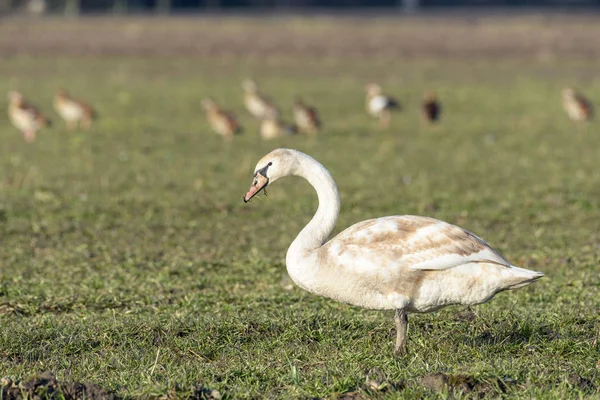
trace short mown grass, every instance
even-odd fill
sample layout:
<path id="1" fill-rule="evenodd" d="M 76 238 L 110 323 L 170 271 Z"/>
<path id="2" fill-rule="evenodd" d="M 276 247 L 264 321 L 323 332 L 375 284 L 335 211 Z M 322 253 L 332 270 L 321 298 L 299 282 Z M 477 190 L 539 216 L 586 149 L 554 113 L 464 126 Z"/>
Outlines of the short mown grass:
<path id="1" fill-rule="evenodd" d="M 573 84 L 600 103 L 599 63 L 471 60 L 314 60 L 306 66 L 294 59 L 271 61 L 222 59 L 40 56 L 0 59 L 3 90 L 18 89 L 55 120 L 54 128 L 41 132 L 35 144 L 26 144 L 3 116 L 0 128 L 0 375 L 21 379 L 43 371 L 52 371 L 59 380 L 93 382 L 122 396 L 191 396 L 200 384 L 230 398 L 301 398 L 349 396 L 397 398 L 440 397 L 422 378 L 441 372 L 449 378 L 440 395 L 533 398 L 597 397 L 600 384 L 600 184 L 598 123 L 574 125 L 562 114 L 560 89 Z M 409 356 L 398 358 L 393 355 L 394 331 L 392 313 L 367 311 L 311 295 L 290 284 L 284 267 L 285 250 L 316 209 L 316 197 L 307 183 L 291 178 L 273 184 L 268 197 L 242 204 L 256 161 L 275 147 L 291 147 L 311 154 L 331 171 L 341 191 L 342 209 L 336 232 L 366 218 L 398 214 L 426 215 L 458 224 L 482 236 L 516 265 L 545 272 L 548 277 L 528 288 L 498 295 L 492 302 L 469 311 L 455 306 L 434 314 L 410 316 Z M 243 110 L 240 82 L 247 76 L 253 76 L 290 117 L 291 99 L 298 92 L 320 109 L 325 128 L 319 137 L 295 137 L 265 142 L 258 140 L 257 125 Z M 51 96 L 61 86 L 96 106 L 100 117 L 90 132 L 68 132 L 51 109 Z M 375 79 L 403 103 L 403 111 L 394 116 L 391 129 L 382 132 L 363 112 L 363 85 Z M 207 94 L 237 112 L 245 127 L 245 133 L 228 145 L 208 129 L 199 102 Z M 445 107 L 441 125 L 433 127 L 421 123 L 418 106 L 427 88 L 436 88 Z"/>

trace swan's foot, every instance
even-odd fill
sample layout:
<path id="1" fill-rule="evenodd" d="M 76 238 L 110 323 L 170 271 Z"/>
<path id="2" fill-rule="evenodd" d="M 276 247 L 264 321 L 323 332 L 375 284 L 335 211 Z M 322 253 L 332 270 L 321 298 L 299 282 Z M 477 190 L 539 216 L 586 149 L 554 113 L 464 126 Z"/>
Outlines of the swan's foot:
<path id="1" fill-rule="evenodd" d="M 395 352 L 398 355 L 406 355 L 408 352 L 406 343 L 408 323 L 408 317 L 406 311 L 402 309 L 397 309 L 395 315 L 395 321 L 397 333 Z"/>

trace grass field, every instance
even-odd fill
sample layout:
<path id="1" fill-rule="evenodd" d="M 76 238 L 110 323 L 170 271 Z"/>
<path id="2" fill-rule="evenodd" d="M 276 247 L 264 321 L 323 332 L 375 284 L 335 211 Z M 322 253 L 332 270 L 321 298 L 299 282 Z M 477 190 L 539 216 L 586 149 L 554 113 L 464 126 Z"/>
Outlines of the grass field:
<path id="1" fill-rule="evenodd" d="M 599 123 L 578 126 L 569 122 L 561 109 L 560 89 L 574 85 L 600 104 L 600 64 L 593 50 L 598 21 L 590 17 L 579 20 L 500 19 L 472 21 L 449 19 L 447 36 L 437 24 L 434 32 L 447 46 L 430 39 L 411 54 L 412 37 L 423 37 L 429 30 L 425 21 L 363 20 L 229 19 L 211 37 L 202 21 L 181 20 L 175 33 L 154 21 L 114 22 L 115 29 L 133 33 L 113 42 L 89 32 L 105 29 L 112 21 L 7 21 L 0 29 L 1 92 L 17 88 L 54 119 L 54 127 L 40 133 L 37 142 L 28 145 L 0 114 L 0 375 L 19 380 L 49 370 L 60 381 L 91 382 L 122 397 L 210 397 L 215 389 L 225 398 L 409 398 L 426 397 L 597 398 L 600 394 L 600 216 Z M 469 311 L 459 307 L 410 318 L 408 357 L 393 356 L 393 313 L 362 310 L 311 295 L 289 284 L 283 260 L 288 246 L 316 209 L 316 196 L 306 182 L 290 178 L 274 184 L 265 198 L 242 204 L 256 161 L 275 147 L 291 147 L 312 155 L 331 171 L 340 189 L 343 209 L 335 232 L 367 218 L 398 214 L 427 215 L 463 226 L 486 239 L 514 264 L 546 273 L 548 277 L 528 288 L 498 295 L 493 301 Z M 295 137 L 267 142 L 258 140 L 257 125 L 242 108 L 241 80 L 252 75 L 290 117 L 292 95 L 299 93 L 319 108 L 326 127 L 318 138 Z M 90 132 L 68 132 L 51 108 L 52 94 L 61 85 L 98 107 L 100 117 Z M 404 104 L 388 131 L 381 131 L 363 114 L 363 85 L 376 80 Z M 228 145 L 208 129 L 199 101 L 208 94 L 238 113 L 246 132 Z M 420 98 L 427 88 L 436 88 L 444 105 L 443 121 L 438 127 L 426 127 L 419 119 Z M 256 52 L 239 44 L 269 36 L 277 43 L 270 47 L 258 39 Z M 192 45 L 167 46 L 174 34 L 184 44 L 188 28 Z M 143 40 L 145 32 L 154 30 L 153 42 Z M 405 40 L 385 48 L 401 35 Z"/>

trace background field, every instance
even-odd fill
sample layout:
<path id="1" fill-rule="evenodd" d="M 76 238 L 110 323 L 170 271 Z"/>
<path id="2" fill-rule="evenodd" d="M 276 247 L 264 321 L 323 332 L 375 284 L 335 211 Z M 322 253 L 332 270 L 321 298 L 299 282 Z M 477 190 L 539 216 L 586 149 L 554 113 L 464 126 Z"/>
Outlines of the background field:
<path id="1" fill-rule="evenodd" d="M 17 380 L 48 370 L 60 380 L 94 383 L 121 396 L 202 397 L 215 388 L 226 398 L 361 397 L 409 398 L 445 395 L 532 398 L 598 397 L 600 388 L 600 187 L 598 122 L 580 126 L 568 122 L 561 108 L 560 90 L 567 84 L 581 89 L 592 99 L 600 103 L 600 20 L 596 17 L 448 17 L 415 18 L 184 18 L 162 19 L 4 20 L 0 26 L 0 92 L 17 88 L 54 119 L 55 127 L 40 133 L 38 141 L 28 145 L 0 114 L 0 374 Z M 393 313 L 362 310 L 313 296 L 290 284 L 284 266 L 285 250 L 316 209 L 316 197 L 307 183 L 291 177 L 272 186 L 269 197 L 242 204 L 257 159 L 275 147 L 294 147 L 319 159 L 337 179 L 343 204 L 336 232 L 362 219 L 395 214 L 426 215 L 455 223 L 479 234 L 517 265 L 546 272 L 547 278 L 528 288 L 498 295 L 492 302 L 469 311 L 459 307 L 410 318 L 409 357 L 393 356 Z M 299 93 L 319 107 L 326 127 L 321 135 L 262 142 L 242 105 L 241 80 L 253 76 L 290 117 L 292 95 Z M 96 106 L 101 117 L 90 132 L 68 132 L 51 109 L 52 94 L 61 86 Z M 388 131 L 381 131 L 363 114 L 363 85 L 376 80 L 404 104 Z M 228 145 L 208 129 L 199 102 L 208 94 L 238 113 L 246 132 Z M 437 90 L 444 105 L 443 123 L 436 127 L 424 126 L 419 117 L 420 96 L 430 87 Z M 447 386 L 440 385 L 438 373 L 445 374 Z"/>

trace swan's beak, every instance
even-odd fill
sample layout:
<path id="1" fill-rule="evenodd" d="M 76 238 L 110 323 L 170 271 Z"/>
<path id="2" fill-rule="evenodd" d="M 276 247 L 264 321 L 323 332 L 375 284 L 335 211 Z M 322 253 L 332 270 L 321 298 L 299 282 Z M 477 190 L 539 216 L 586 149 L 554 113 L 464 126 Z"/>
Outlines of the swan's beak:
<path id="1" fill-rule="evenodd" d="M 262 190 L 264 190 L 269 183 L 269 179 L 264 176 L 258 172 L 257 172 L 254 177 L 253 183 L 243 199 L 246 204 L 249 201 Z"/>

